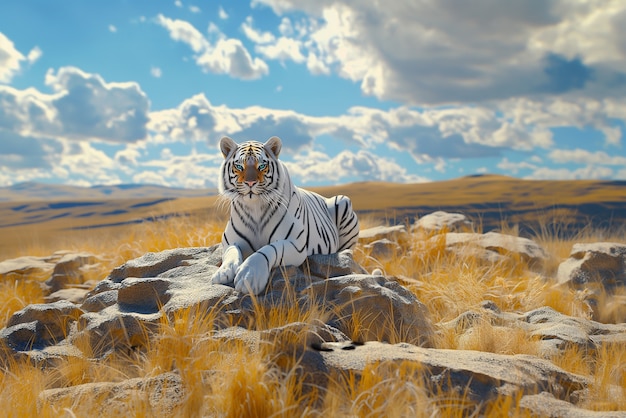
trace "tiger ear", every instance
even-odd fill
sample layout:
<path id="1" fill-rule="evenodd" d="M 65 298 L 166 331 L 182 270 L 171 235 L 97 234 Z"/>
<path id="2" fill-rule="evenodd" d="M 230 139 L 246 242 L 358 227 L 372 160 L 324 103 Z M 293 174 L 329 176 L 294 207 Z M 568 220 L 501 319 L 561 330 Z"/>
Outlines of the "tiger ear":
<path id="1" fill-rule="evenodd" d="M 269 151 L 275 158 L 278 158 L 280 152 L 282 147 L 282 143 L 280 138 L 276 136 L 272 136 L 269 140 L 265 142 L 264 146 L 265 150 Z"/>
<path id="2" fill-rule="evenodd" d="M 221 138 L 219 146 L 224 158 L 226 158 L 232 154 L 237 148 L 238 146 L 236 142 L 232 139 L 229 137 L 225 136 Z"/>

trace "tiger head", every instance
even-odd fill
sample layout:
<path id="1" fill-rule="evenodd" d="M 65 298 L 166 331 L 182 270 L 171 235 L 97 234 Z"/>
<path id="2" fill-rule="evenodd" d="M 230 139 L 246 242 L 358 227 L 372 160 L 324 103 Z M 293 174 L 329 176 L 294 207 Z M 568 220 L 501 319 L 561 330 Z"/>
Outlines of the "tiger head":
<path id="1" fill-rule="evenodd" d="M 277 188 L 280 178 L 278 158 L 282 145 L 281 139 L 274 136 L 264 143 L 250 140 L 239 145 L 229 137 L 223 137 L 220 141 L 220 147 L 225 159 L 222 164 L 219 185 L 219 192 L 232 200 L 241 196 L 252 199 L 259 197 L 266 199 Z"/>

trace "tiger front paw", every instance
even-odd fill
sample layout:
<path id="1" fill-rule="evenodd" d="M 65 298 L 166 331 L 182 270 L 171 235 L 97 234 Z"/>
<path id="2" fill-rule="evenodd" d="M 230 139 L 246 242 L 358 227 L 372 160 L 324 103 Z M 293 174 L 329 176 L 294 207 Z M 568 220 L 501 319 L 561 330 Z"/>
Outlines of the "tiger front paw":
<path id="1" fill-rule="evenodd" d="M 237 270 L 234 280 L 235 289 L 243 293 L 257 295 L 264 290 L 269 280 L 270 270 L 267 258 L 261 254 L 255 253 L 246 259 Z"/>
<path id="2" fill-rule="evenodd" d="M 242 265 L 242 258 L 240 250 L 235 247 L 229 247 L 224 253 L 222 263 L 218 270 L 214 273 L 210 281 L 215 284 L 222 284 L 227 285 L 233 283 L 236 275 L 237 269 Z"/>

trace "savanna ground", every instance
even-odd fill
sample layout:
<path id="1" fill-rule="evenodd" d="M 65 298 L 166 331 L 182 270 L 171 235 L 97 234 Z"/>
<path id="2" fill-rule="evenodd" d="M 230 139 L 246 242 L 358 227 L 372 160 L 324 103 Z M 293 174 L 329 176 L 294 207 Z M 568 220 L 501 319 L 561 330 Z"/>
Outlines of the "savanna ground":
<path id="1" fill-rule="evenodd" d="M 414 366 L 370 365 L 359 379 L 352 375 L 331 376 L 331 385 L 324 393 L 304 388 L 296 372 L 298 359 L 283 357 L 285 344 L 305 344 L 299 336 L 252 350 L 240 344 L 224 344 L 207 337 L 213 332 L 214 311 L 196 315 L 186 311 L 173 321 L 163 321 L 157 334 L 140 354 L 119 353 L 99 361 L 77 358 L 64 359 L 55 369 L 44 369 L 25 362 L 10 362 L 0 375 L 0 414 L 12 416 L 73 416 L 114 415 L 113 411 L 100 411 L 98 398 L 82 399 L 80 405 L 48 404 L 37 405 L 37 397 L 42 390 L 95 382 L 118 382 L 137 377 L 152 377 L 171 370 L 178 372 L 184 382 L 186 401 L 171 413 L 177 416 L 460 416 L 524 416 L 529 414 L 517 408 L 515 399 L 504 397 L 479 405 L 470 402 L 460 394 L 433 391 L 425 386 Z M 492 300 L 502 311 L 524 312 L 547 305 L 566 315 L 589 317 L 590 311 L 582 295 L 566 288 L 556 288 L 550 280 L 560 262 L 567 258 L 574 243 L 603 241 L 626 242 L 625 230 L 592 230 L 567 238 L 538 230 L 533 239 L 548 251 L 550 258 L 543 273 L 530 272 L 521 262 L 510 262 L 487 266 L 471 256 L 450 255 L 444 250 L 444 239 L 426 241 L 423 236 L 411 235 L 400 242 L 402 250 L 383 259 L 374 259 L 359 245 L 355 251 L 355 259 L 369 271 L 379 268 L 405 285 L 425 304 L 435 324 L 449 321 L 466 311 L 478 308 L 483 300 Z M 219 242 L 226 218 L 215 214 L 210 220 L 200 216 L 174 217 L 156 222 L 133 225 L 113 231 L 98 229 L 82 235 L 31 243 L 5 252 L 3 259 L 24 255 L 49 255 L 58 250 L 86 251 L 98 255 L 102 260 L 98 268 L 90 271 L 86 281 L 100 281 L 114 267 L 148 252 L 188 246 L 209 246 Z M 566 370 L 589 377 L 592 382 L 589 399 L 581 406 L 594 410 L 626 410 L 626 344 L 605 346 L 593 353 L 571 348 L 549 360 Z M 467 349 L 506 354 L 538 354 L 537 342 L 522 330 L 505 331 L 486 323 L 470 338 L 459 338 L 453 329 L 442 329 L 435 340 L 435 348 Z M 48 277 L 9 277 L 0 283 L 0 322 L 3 327 L 12 313 L 29 304 L 44 302 L 40 283 Z M 286 306 L 270 312 L 258 310 L 259 327 L 271 328 L 296 321 L 314 324 L 324 310 L 313 307 L 305 312 Z M 605 322 L 624 322 L 626 318 L 624 304 L 601 304 L 598 317 Z M 125 400 L 137 416 L 155 416 L 146 396 Z M 350 337 L 358 341 L 363 325 L 358 318 L 352 320 Z M 380 225 L 384 220 L 361 216 L 362 228 Z M 608 393 L 611 385 L 620 387 L 624 395 L 621 401 Z M 516 234 L 516 228 L 503 226 L 503 232 Z M 409 248 L 417 255 L 407 258 Z"/>

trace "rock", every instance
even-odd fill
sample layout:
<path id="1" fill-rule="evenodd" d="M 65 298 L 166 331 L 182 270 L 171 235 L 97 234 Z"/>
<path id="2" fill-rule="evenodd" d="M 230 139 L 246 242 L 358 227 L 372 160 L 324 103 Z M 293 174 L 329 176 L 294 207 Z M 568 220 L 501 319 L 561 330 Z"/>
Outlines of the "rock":
<path id="1" fill-rule="evenodd" d="M 298 270 L 319 278 L 328 278 L 337 277 L 354 273 L 364 274 L 368 273 L 359 264 L 354 261 L 352 250 L 346 250 L 339 253 L 329 254 L 318 254 L 309 256 L 303 265 L 299 268 L 294 268 L 294 273 L 298 275 Z M 283 278 L 281 273 L 278 271 L 274 273 L 274 278 L 279 277 Z"/>
<path id="2" fill-rule="evenodd" d="M 165 272 L 176 269 L 178 267 L 184 267 L 200 259 L 204 263 L 215 266 L 221 263 L 221 245 L 216 245 L 208 248 L 202 247 L 181 248 L 163 251 L 158 253 L 148 253 L 136 259 L 131 260 L 116 268 L 110 274 L 108 279 L 115 283 L 119 283 L 124 279 L 130 277 L 144 278 L 149 277 L 156 277 Z M 216 252 L 219 247 L 220 251 Z"/>
<path id="3" fill-rule="evenodd" d="M 464 215 L 460 213 L 450 213 L 443 211 L 437 211 L 419 218 L 411 228 L 412 232 L 423 230 L 427 232 L 440 232 L 438 231 L 454 232 L 458 231 L 465 232 L 471 231 L 473 227 L 472 222 Z"/>
<path id="4" fill-rule="evenodd" d="M 118 291 L 116 290 L 104 290 L 106 291 L 101 291 L 95 294 L 89 293 L 86 296 L 82 305 L 81 304 L 81 309 L 86 312 L 95 312 L 100 311 L 109 306 L 113 305 L 117 303 Z"/>
<path id="5" fill-rule="evenodd" d="M 554 418 L 626 418 L 626 411 L 593 411 L 580 408 L 566 401 L 557 399 L 548 392 L 543 392 L 539 394 L 532 394 L 523 396 L 519 405 L 522 411 L 527 411 L 534 416 L 538 416 Z"/>
<path id="6" fill-rule="evenodd" d="M 349 275 L 312 283 L 310 288 L 318 303 L 336 307 L 332 312 L 333 317 L 329 318 L 329 324 L 347 334 L 354 325 L 361 328 L 359 335 L 361 341 L 383 341 L 388 342 L 405 341 L 424 346 L 431 346 L 434 332 L 428 313 L 424 305 L 408 290 L 395 281 L 389 280 L 382 276 L 356 275 Z"/>
<path id="7" fill-rule="evenodd" d="M 538 391 L 549 390 L 561 399 L 569 401 L 569 395 L 586 387 L 590 382 L 585 378 L 565 371 L 548 361 L 525 355 L 504 355 L 474 351 L 433 349 L 418 347 L 405 343 L 392 345 L 375 342 L 368 342 L 346 349 L 341 345 L 335 347 L 329 345 L 326 350 L 311 353 L 302 360 L 302 365 L 312 376 L 312 381 L 322 383 L 324 376 L 351 373 L 358 375 L 370 364 L 386 365 L 391 371 L 391 376 L 395 376 L 393 367 L 408 370 L 415 369 L 415 378 L 424 378 L 426 384 L 435 394 L 439 390 L 447 391 L 452 390 L 475 402 L 480 402 L 495 398 L 498 395 L 534 394 Z"/>
<path id="8" fill-rule="evenodd" d="M 590 284 L 595 283 L 601 284 L 605 289 L 609 290 L 617 286 L 626 286 L 626 244 L 614 243 L 594 243 L 590 244 L 575 244 L 571 250 L 569 258 L 560 264 L 557 273 L 557 280 L 559 284 L 567 284 L 575 288 L 584 288 Z"/>
<path id="9" fill-rule="evenodd" d="M 89 288 L 79 287 L 71 287 L 69 288 L 61 289 L 49 295 L 44 298 L 45 302 L 50 303 L 62 300 L 66 300 L 75 304 L 80 304 L 84 302 L 85 297 L 89 292 Z"/>
<path id="10" fill-rule="evenodd" d="M 529 337 L 539 338 L 539 351 L 541 356 L 547 358 L 560 355 L 564 349 L 575 345 L 582 351 L 595 350 L 603 344 L 623 344 L 626 340 L 626 324 L 605 324 L 583 318 L 570 316 L 560 313 L 549 307 L 542 307 L 522 314 L 503 312 L 491 309 L 486 309 L 480 312 L 476 311 L 467 311 L 451 321 L 439 325 L 445 328 L 454 328 L 462 339 L 466 332 L 471 334 L 473 327 L 487 321 L 495 326 L 526 330 Z"/>
<path id="11" fill-rule="evenodd" d="M 464 254 L 468 254 L 468 250 L 475 250 L 480 249 L 482 253 L 474 253 L 488 262 L 497 262 L 502 260 L 502 257 L 519 261 L 527 265 L 532 269 L 541 269 L 544 263 L 547 259 L 547 253 L 540 245 L 529 239 L 492 232 L 483 234 L 471 233 L 445 233 L 446 249 Z M 430 238 L 429 243 L 433 244 L 440 239 L 440 235 Z"/>
<path id="12" fill-rule="evenodd" d="M 144 313 L 156 312 L 169 301 L 171 295 L 167 292 L 171 283 L 170 279 L 160 278 L 126 278 L 121 283 L 117 297 L 117 302 L 122 310 Z"/>
<path id="13" fill-rule="evenodd" d="M 181 377 L 175 373 L 165 373 L 155 377 L 130 379 L 122 382 L 112 382 L 90 383 L 64 388 L 43 390 L 39 395 L 37 401 L 37 406 L 40 414 L 44 406 L 52 408 L 60 413 L 64 412 L 72 416 L 135 416 L 139 410 L 146 411 L 152 411 L 159 416 L 172 416 L 176 410 L 185 401 L 185 389 Z"/>
<path id="14" fill-rule="evenodd" d="M 373 242 L 364 246 L 363 248 L 369 250 L 369 256 L 376 258 L 387 258 L 391 257 L 395 254 L 399 254 L 402 252 L 402 248 L 397 242 L 386 239 L 381 239 Z"/>
<path id="15" fill-rule="evenodd" d="M 53 293 L 66 287 L 71 284 L 79 284 L 83 282 L 84 278 L 82 270 L 84 266 L 95 264 L 99 261 L 93 254 L 85 253 L 66 253 L 56 262 L 51 276 L 45 283 L 50 293 Z"/>
<path id="16" fill-rule="evenodd" d="M 0 278 L 2 278 L 14 275 L 22 276 L 27 275 L 42 275 L 49 274 L 54 268 L 53 257 L 41 257 L 25 256 L 17 258 L 5 260 L 0 263 Z"/>
<path id="17" fill-rule="evenodd" d="M 0 339 L 4 340 L 8 346 L 17 351 L 25 351 L 35 348 L 41 348 L 49 345 L 53 345 L 67 337 L 70 331 L 70 326 L 72 322 L 77 320 L 83 313 L 75 304 L 63 300 L 47 304 L 36 304 L 30 305 L 17 312 L 8 320 L 7 327 L 0 332 Z"/>
<path id="18" fill-rule="evenodd" d="M 398 237 L 407 235 L 407 231 L 405 225 L 397 225 L 393 226 L 381 226 L 360 230 L 359 235 L 359 241 L 366 243 L 382 239 L 387 239 L 393 241 L 397 241 Z"/>

